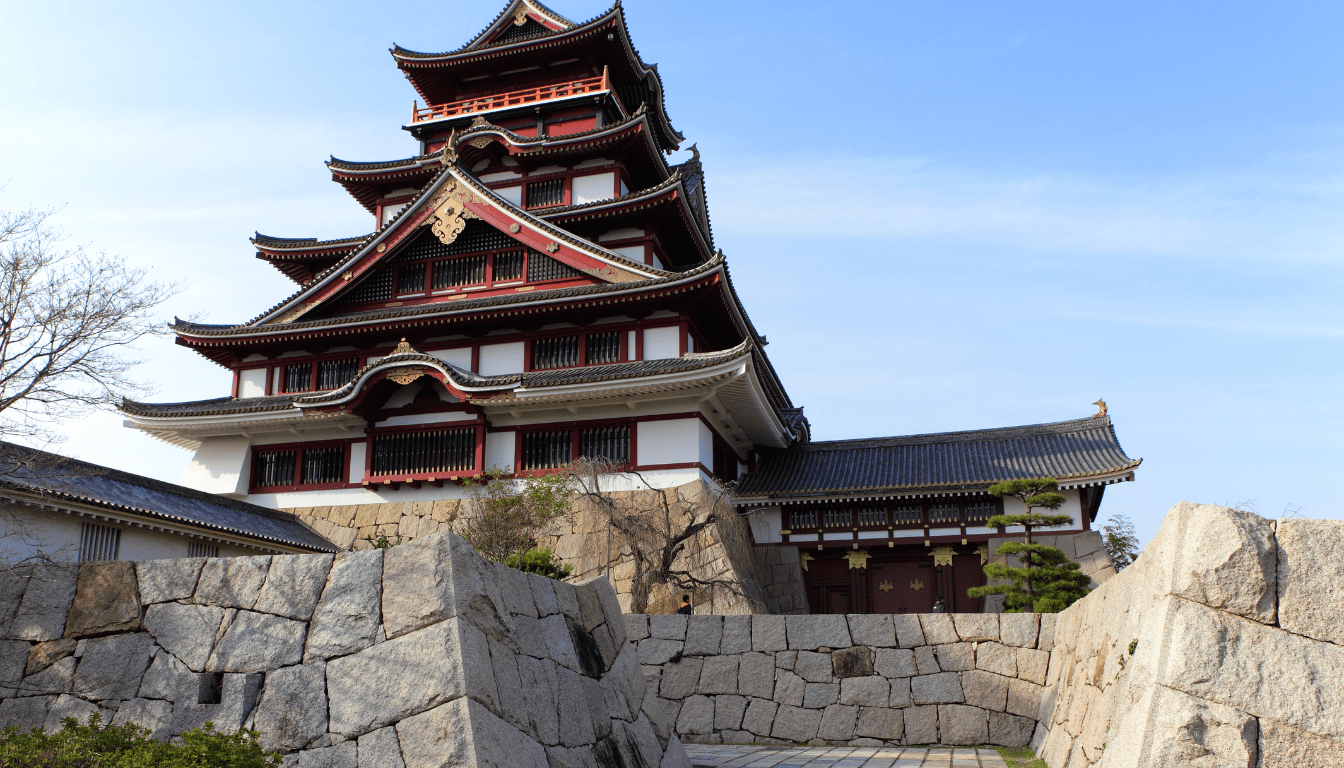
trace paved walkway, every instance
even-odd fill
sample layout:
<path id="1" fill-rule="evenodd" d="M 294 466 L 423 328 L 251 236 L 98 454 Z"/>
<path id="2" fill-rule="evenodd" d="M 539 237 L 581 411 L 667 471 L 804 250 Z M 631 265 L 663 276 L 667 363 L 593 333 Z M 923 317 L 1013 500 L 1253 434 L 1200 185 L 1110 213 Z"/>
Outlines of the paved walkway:
<path id="1" fill-rule="evenodd" d="M 938 749 L 890 747 L 792 747 L 684 744 L 694 766 L 710 768 L 1007 768 L 1006 763 L 996 750 L 968 748 Z"/>

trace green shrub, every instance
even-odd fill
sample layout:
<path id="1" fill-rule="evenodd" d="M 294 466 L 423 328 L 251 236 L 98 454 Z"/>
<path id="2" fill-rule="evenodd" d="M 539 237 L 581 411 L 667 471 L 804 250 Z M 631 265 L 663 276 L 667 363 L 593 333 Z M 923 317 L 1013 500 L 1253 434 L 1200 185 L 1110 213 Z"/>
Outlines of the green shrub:
<path id="1" fill-rule="evenodd" d="M 167 743 L 151 738 L 149 730 L 132 724 L 113 726 L 102 725 L 100 716 L 94 713 L 86 725 L 81 725 L 73 718 L 67 718 L 61 731 L 49 735 L 36 727 L 25 734 L 12 726 L 0 732 L 0 768 L 273 768 L 282 764 L 279 753 L 265 753 L 257 742 L 258 732 L 226 734 L 215 731 L 211 722 L 203 728 L 182 733 L 180 743 Z"/>
<path id="2" fill-rule="evenodd" d="M 517 555 L 510 555 L 505 559 L 504 564 L 509 567 L 555 579 L 563 579 L 569 577 L 572 572 L 572 566 L 561 562 L 555 557 L 551 549 L 547 548 L 533 548 L 522 553 L 521 558 Z"/>

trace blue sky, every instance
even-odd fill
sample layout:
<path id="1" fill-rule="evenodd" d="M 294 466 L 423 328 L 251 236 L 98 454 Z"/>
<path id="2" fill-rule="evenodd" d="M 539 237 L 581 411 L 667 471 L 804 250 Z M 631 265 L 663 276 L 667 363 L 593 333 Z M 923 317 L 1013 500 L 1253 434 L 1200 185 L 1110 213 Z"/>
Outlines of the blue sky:
<path id="1" fill-rule="evenodd" d="M 1344 518 L 1340 494 L 1344 261 L 1344 4 L 1161 3 L 657 2 L 631 0 L 625 4 L 636 46 L 664 77 L 670 118 L 703 153 L 716 240 L 795 402 L 805 405 L 818 440 L 1006 426 L 1083 417 L 1105 396 L 1128 454 L 1145 459 L 1136 482 L 1110 488 L 1101 515 L 1128 514 L 1146 540 L 1176 500 L 1252 504 L 1262 514 Z M 118 254 L 185 288 L 164 315 L 204 313 L 211 322 L 244 321 L 291 291 L 291 283 L 252 256 L 249 235 L 339 237 L 367 232 L 372 219 L 326 175 L 324 159 L 383 160 L 415 153 L 402 130 L 415 95 L 386 53 L 392 42 L 417 50 L 454 49 L 490 21 L 503 3 L 457 0 L 444 3 L 0 3 L 0 178 L 0 207 L 57 206 L 70 239 Z M 108 413 L 66 426 L 65 453 L 169 480 L 178 479 L 189 454 L 121 427 Z M 158 383 L 160 401 L 221 396 L 229 389 L 224 370 L 164 340 L 146 345 L 140 375 Z M 602 1 L 562 0 L 552 7 L 578 21 L 606 10 Z"/>

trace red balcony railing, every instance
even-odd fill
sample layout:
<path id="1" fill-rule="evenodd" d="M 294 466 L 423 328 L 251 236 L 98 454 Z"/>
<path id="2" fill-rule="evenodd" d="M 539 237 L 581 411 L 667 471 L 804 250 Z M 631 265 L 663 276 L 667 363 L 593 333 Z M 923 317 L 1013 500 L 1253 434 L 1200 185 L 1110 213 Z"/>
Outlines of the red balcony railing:
<path id="1" fill-rule="evenodd" d="M 601 76 L 564 82 L 447 103 L 420 108 L 417 101 L 413 106 L 412 123 L 416 123 L 521 105 L 569 97 L 577 95 L 611 90 L 608 74 L 605 69 Z"/>

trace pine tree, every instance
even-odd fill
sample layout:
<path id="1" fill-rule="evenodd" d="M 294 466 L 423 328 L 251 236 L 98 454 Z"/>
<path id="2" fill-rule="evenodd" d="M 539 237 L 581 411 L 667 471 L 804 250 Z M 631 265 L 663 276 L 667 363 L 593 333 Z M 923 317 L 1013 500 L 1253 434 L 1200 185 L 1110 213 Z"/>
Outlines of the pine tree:
<path id="1" fill-rule="evenodd" d="M 1139 554 L 1139 542 L 1132 523 L 1125 515 L 1113 515 L 1102 528 L 1103 543 L 1117 572 L 1132 564 Z"/>
<path id="2" fill-rule="evenodd" d="M 984 570 L 988 578 L 1013 583 L 971 588 L 967 592 L 972 598 L 995 594 L 1004 595 L 1004 612 L 1024 612 L 1052 613 L 1061 611 L 1088 592 L 1089 577 L 1059 549 L 1033 542 L 1034 529 L 1056 527 L 1073 522 L 1069 516 L 1041 514 L 1034 509 L 1057 510 L 1065 501 L 1065 497 L 1055 491 L 1058 482 L 1053 478 L 1004 481 L 993 485 L 987 491 L 994 496 L 1016 498 L 1026 506 L 1028 514 L 992 516 L 985 524 L 989 527 L 1023 526 L 1027 543 L 1009 542 L 1000 546 L 997 554 L 1022 557 L 1023 567 L 1016 568 L 996 563 L 985 564 Z"/>

